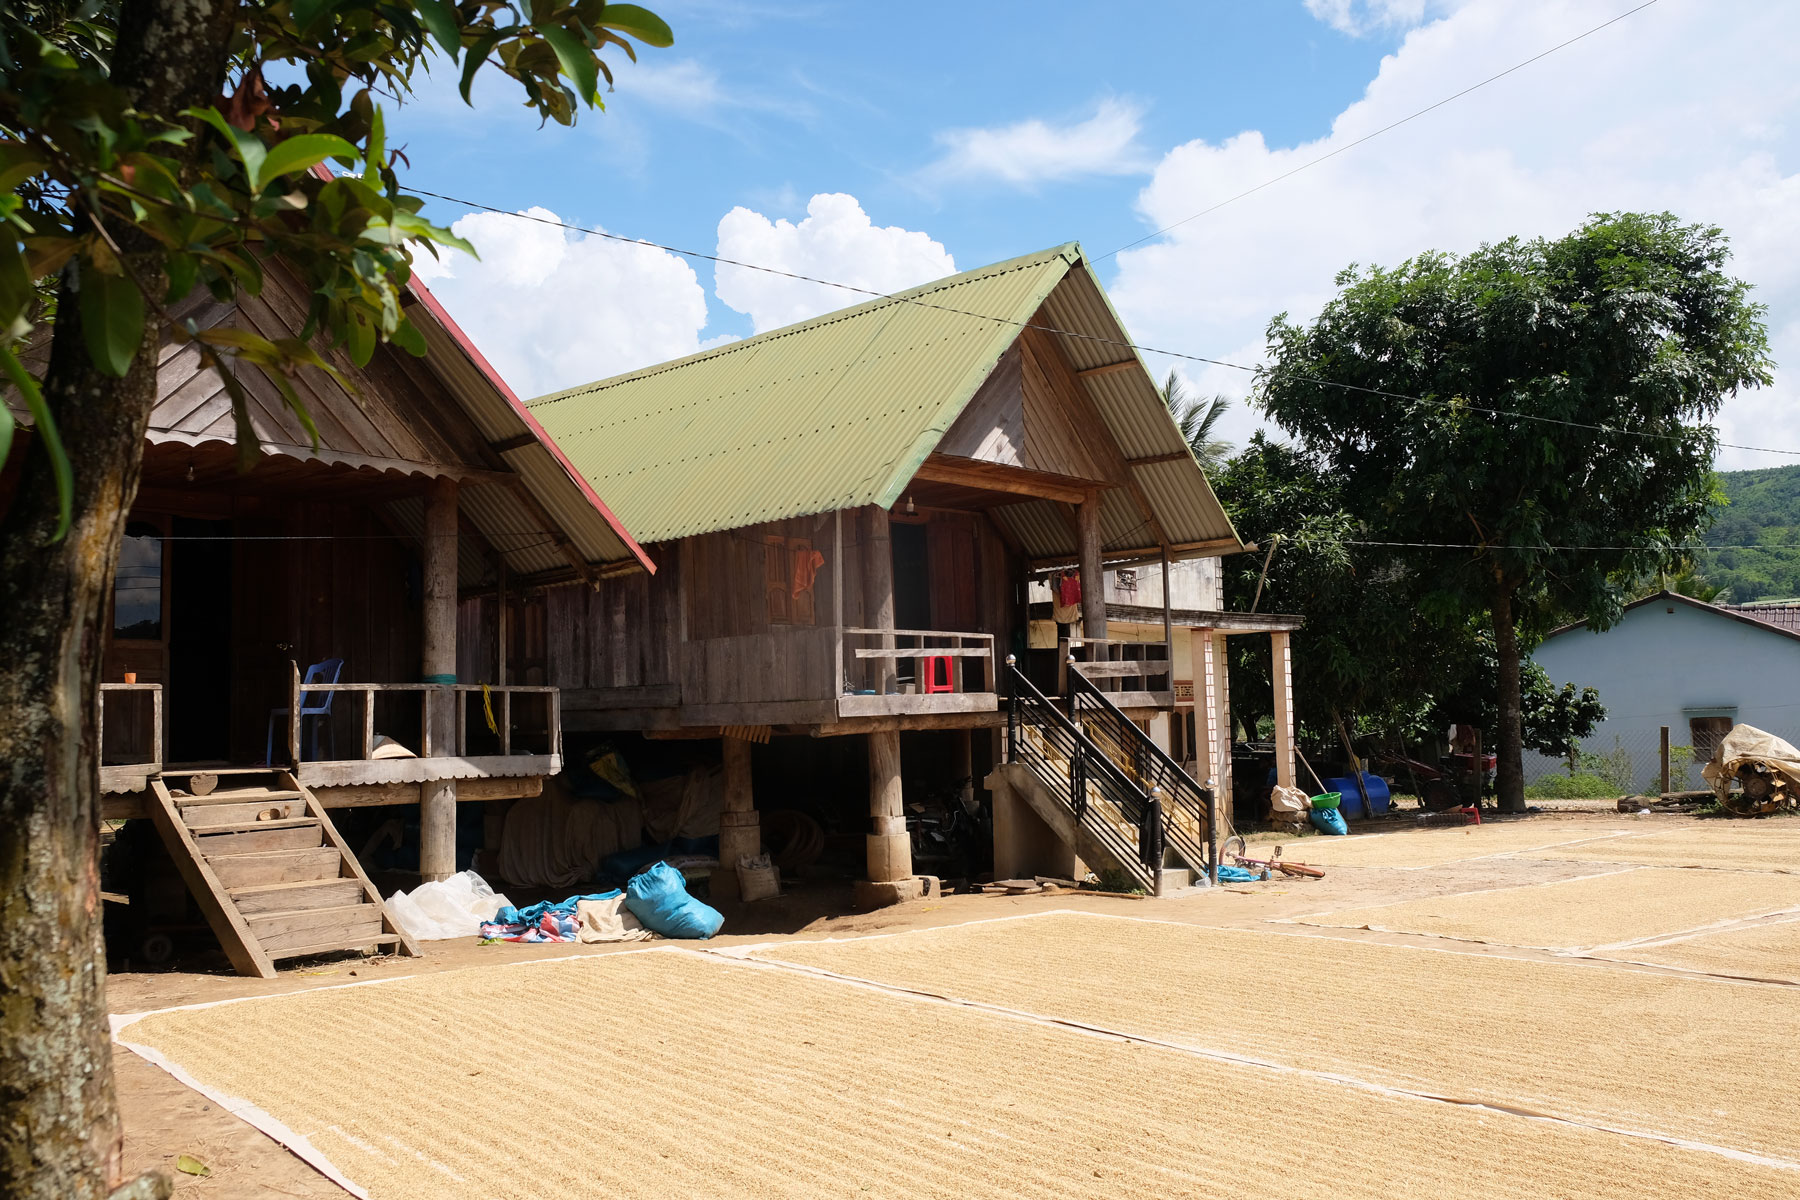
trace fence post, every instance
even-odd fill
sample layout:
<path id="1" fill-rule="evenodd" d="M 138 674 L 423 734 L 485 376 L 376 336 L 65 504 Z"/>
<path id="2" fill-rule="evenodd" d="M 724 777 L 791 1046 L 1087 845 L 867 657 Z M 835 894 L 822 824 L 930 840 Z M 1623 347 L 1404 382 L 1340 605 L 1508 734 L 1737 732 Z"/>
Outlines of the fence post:
<path id="1" fill-rule="evenodd" d="M 1008 673 L 1008 762 L 1018 762 L 1019 715 L 1020 699 L 1017 683 L 1013 676 L 1016 669 L 1016 655 L 1009 654 L 1006 659 Z"/>
<path id="2" fill-rule="evenodd" d="M 1666 795 L 1670 790 L 1671 784 L 1670 761 L 1670 732 L 1669 727 L 1663 725 L 1660 729 L 1660 776 L 1661 794 Z"/>
<path id="3" fill-rule="evenodd" d="M 1214 787 L 1201 788 L 1205 806 L 1208 834 L 1208 861 L 1207 866 L 1210 882 L 1216 886 L 1218 882 L 1219 854 L 1219 842 L 1216 823 L 1217 819 L 1216 793 Z"/>

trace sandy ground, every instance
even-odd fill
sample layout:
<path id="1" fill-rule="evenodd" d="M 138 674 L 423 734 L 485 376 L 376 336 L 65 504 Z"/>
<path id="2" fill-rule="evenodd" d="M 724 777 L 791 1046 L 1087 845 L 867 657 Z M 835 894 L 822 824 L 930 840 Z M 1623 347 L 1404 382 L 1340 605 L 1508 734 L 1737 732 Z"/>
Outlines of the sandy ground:
<path id="1" fill-rule="evenodd" d="M 1384 836 L 1379 866 L 1333 866 L 1324 881 L 1279 880 L 1141 901 L 1083 897 L 953 897 L 849 916 L 846 890 L 819 887 L 727 912 L 727 933 L 707 944 L 714 951 L 770 942 L 852 937 L 868 933 L 928 929 L 991 918 L 1060 909 L 1133 916 L 1222 929 L 1280 929 L 1267 923 L 1324 912 L 1578 878 L 1595 874 L 1594 861 L 1529 857 L 1531 849 L 1623 834 L 1678 833 L 1709 845 L 1720 823 L 1673 816 L 1621 818 L 1614 814 L 1565 813 L 1491 824 L 1472 836 L 1455 829 Z M 172 1167 L 177 1154 L 193 1154 L 214 1169 L 210 1178 L 176 1177 L 183 1196 L 342 1196 L 343 1192 L 270 1140 L 126 1051 L 115 1062 L 131 1168 Z M 472 943 L 429 943 L 426 957 L 342 961 L 285 972 L 275 980 L 250 980 L 227 974 L 141 973 L 115 975 L 108 984 L 111 1008 L 121 1014 L 236 997 L 294 992 L 332 984 L 418 976 L 488 965 L 619 952 L 605 947 L 498 945 L 483 948 Z M 342 1053 L 351 1060 L 377 1059 L 400 1030 L 372 1026 L 349 1037 Z M 1332 932 L 1344 942 L 1415 946 L 1425 940 L 1406 934 L 1345 930 Z M 470 1030 L 465 1040 L 472 1056 L 506 1056 L 516 1043 Z M 1325 839 L 1305 838 L 1291 842 L 1286 856 L 1304 861 L 1352 851 L 1349 844 L 1328 852 Z M 1469 943 L 1456 945 L 1459 954 L 1529 959 L 1540 953 Z M 1800 822 L 1757 822 L 1740 828 L 1785 834 L 1800 830 Z M 1764 869 L 1795 865 L 1781 836 Z M 1061 1079 L 1059 1063 L 1031 1064 L 1034 1078 Z M 1731 1036 L 1729 1026 L 1706 1024 L 1711 1044 Z M 1269 1125 L 1265 1149 L 1292 1140 Z M 494 1117 L 510 1127 L 522 1117 L 500 1106 Z M 1241 987 L 1266 990 L 1267 980 L 1246 977 Z M 955 1092 L 956 1067 L 946 1067 L 945 1088 Z M 855 1076 L 854 1061 L 838 1065 L 845 1077 Z"/>

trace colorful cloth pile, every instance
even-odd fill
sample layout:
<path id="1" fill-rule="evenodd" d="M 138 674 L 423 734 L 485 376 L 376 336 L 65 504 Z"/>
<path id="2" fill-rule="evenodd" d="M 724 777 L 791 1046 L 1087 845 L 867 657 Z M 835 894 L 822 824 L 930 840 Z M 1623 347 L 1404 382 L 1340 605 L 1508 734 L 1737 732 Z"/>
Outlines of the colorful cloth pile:
<path id="1" fill-rule="evenodd" d="M 557 902 L 544 901 L 521 910 L 509 905 L 500 908 L 492 921 L 482 923 L 479 934 L 484 941 L 505 941 L 535 943 L 550 942 L 575 942 L 579 940 L 581 922 L 575 908 L 580 902 L 609 900 L 622 896 L 619 890 L 576 896 Z"/>

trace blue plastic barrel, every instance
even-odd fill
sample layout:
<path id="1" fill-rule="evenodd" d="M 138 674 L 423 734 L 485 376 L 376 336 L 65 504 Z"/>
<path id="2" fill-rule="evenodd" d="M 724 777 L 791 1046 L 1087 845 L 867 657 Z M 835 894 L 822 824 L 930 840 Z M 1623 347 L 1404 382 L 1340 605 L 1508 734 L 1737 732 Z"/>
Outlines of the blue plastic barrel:
<path id="1" fill-rule="evenodd" d="M 1341 796 L 1339 811 L 1349 820 L 1362 819 L 1372 814 L 1364 811 L 1362 794 L 1358 789 L 1356 776 L 1345 776 L 1324 779 L 1326 790 L 1339 792 Z M 1386 813 L 1390 806 L 1390 790 L 1386 779 L 1364 771 L 1361 778 L 1368 795 L 1369 805 L 1375 815 Z"/>

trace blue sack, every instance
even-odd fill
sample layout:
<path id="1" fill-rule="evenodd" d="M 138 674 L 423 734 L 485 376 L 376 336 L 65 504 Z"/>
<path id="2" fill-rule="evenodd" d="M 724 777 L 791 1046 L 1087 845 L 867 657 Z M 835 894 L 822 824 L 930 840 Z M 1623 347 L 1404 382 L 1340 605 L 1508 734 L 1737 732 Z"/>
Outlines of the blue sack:
<path id="1" fill-rule="evenodd" d="M 1309 817 L 1314 827 L 1322 834 L 1346 836 L 1349 832 L 1345 818 L 1337 808 L 1323 809 L 1314 809 L 1310 810 Z"/>
<path id="2" fill-rule="evenodd" d="M 1259 880 L 1259 876 L 1246 868 L 1233 865 L 1220 865 L 1217 869 L 1219 883 L 1236 882 L 1250 882 Z"/>
<path id="3" fill-rule="evenodd" d="M 665 937 L 688 939 L 708 939 L 716 934 L 723 925 L 723 917 L 719 912 L 687 894 L 682 874 L 664 862 L 658 862 L 629 880 L 626 889 L 625 907 L 647 928 Z"/>

